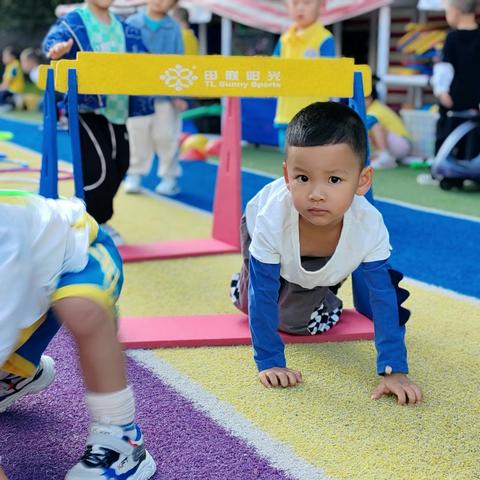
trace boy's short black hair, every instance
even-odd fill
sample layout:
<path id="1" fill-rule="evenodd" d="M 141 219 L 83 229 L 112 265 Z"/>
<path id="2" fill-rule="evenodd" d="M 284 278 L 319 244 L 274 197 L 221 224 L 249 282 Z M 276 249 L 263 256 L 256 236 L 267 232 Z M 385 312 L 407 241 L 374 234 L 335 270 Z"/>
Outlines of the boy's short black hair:
<path id="1" fill-rule="evenodd" d="M 359 158 L 361 163 L 361 168 L 365 165 L 367 149 L 367 134 L 363 123 L 359 115 L 353 110 L 347 106 L 336 102 L 316 102 L 306 107 L 296 114 L 289 124 L 286 133 L 286 148 L 288 157 L 288 146 L 303 147 L 310 147 L 346 143 Z"/>
<path id="2" fill-rule="evenodd" d="M 456 8 L 463 14 L 475 14 L 476 10 L 477 10 L 478 6 L 477 0 L 448 0 L 447 3 L 448 5 Z"/>
<path id="3" fill-rule="evenodd" d="M 3 48 L 2 53 L 7 53 L 13 57 L 18 60 L 19 58 L 19 51 L 16 47 L 9 45 Z"/>
<path id="4" fill-rule="evenodd" d="M 180 7 L 176 8 L 174 13 L 174 17 L 180 21 L 187 23 L 189 23 L 189 13 L 187 9 L 185 8 Z"/>
<path id="5" fill-rule="evenodd" d="M 39 65 L 46 62 L 41 50 L 40 49 L 32 48 L 26 48 L 21 52 L 20 57 L 22 59 L 27 59 L 32 61 Z"/>

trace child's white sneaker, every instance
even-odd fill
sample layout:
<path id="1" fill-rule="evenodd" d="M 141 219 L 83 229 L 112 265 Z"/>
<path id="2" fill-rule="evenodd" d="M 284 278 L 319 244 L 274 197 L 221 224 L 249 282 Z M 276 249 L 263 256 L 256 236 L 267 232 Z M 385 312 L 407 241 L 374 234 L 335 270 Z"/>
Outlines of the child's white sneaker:
<path id="1" fill-rule="evenodd" d="M 3 412 L 16 401 L 24 396 L 44 390 L 53 382 L 55 375 L 55 364 L 53 359 L 48 356 L 42 355 L 39 366 L 35 374 L 30 377 L 26 378 L 13 375 L 7 375 L 0 379 L 0 413 Z"/>
<path id="2" fill-rule="evenodd" d="M 180 191 L 176 178 L 164 178 L 159 185 L 158 184 L 155 190 L 156 192 L 157 193 L 161 195 L 172 196 L 178 194 Z"/>
<path id="3" fill-rule="evenodd" d="M 395 159 L 389 152 L 385 151 L 381 151 L 372 162 L 372 167 L 375 169 L 389 169 L 397 167 L 397 163 Z"/>
<path id="4" fill-rule="evenodd" d="M 127 175 L 124 181 L 124 189 L 125 193 L 130 194 L 136 194 L 141 192 L 141 176 L 139 175 Z"/>
<path id="5" fill-rule="evenodd" d="M 67 474 L 65 480 L 113 480 L 117 479 L 130 480 L 146 480 L 152 477 L 156 470 L 156 465 L 152 457 L 145 449 L 143 435 L 140 429 L 135 423 L 124 427 L 94 423 L 91 427 L 87 443 L 86 451 L 81 459 Z"/>
<path id="6" fill-rule="evenodd" d="M 118 246 L 126 244 L 125 240 L 119 232 L 113 227 L 109 224 L 105 223 L 101 224 L 100 223 L 100 227 L 104 229 L 104 230 L 111 238 L 116 246 Z"/>

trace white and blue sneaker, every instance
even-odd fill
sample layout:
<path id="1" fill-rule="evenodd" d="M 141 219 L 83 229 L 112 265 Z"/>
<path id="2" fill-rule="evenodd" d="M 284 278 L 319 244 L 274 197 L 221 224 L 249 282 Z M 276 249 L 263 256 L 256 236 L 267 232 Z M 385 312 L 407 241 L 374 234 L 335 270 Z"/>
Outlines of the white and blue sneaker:
<path id="1" fill-rule="evenodd" d="M 91 427 L 87 443 L 86 451 L 81 459 L 67 474 L 65 480 L 91 480 L 95 479 L 108 480 L 146 480 L 152 477 L 156 470 L 156 465 L 150 454 L 146 451 L 142 433 L 138 425 L 134 424 L 119 426 L 94 423 Z"/>
<path id="2" fill-rule="evenodd" d="M 53 359 L 43 354 L 40 361 L 39 366 L 35 374 L 27 378 L 14 375 L 7 375 L 0 379 L 0 414 L 4 411 L 19 399 L 30 394 L 39 392 L 47 388 L 53 381 L 55 377 L 55 364 Z"/>

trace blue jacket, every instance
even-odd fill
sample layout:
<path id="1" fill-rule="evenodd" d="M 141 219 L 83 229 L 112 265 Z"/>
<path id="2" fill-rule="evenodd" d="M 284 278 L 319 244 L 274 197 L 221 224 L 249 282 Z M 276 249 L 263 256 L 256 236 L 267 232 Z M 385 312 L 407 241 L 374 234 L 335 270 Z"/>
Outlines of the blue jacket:
<path id="1" fill-rule="evenodd" d="M 181 30 L 179 24 L 168 15 L 159 22 L 159 26 L 157 30 L 151 30 L 146 23 L 145 13 L 139 12 L 127 18 L 127 24 L 140 30 L 143 42 L 150 53 L 157 54 L 184 54 L 184 48 Z"/>
<path id="2" fill-rule="evenodd" d="M 43 51 L 46 53 L 57 43 L 66 41 L 73 37 L 74 43 L 71 49 L 63 58 L 70 59 L 75 59 L 79 51 L 93 51 L 92 47 L 89 40 L 86 28 L 79 13 L 74 11 L 64 17 L 60 18 L 50 29 L 45 38 L 42 45 Z M 119 19 L 123 27 L 125 35 L 126 51 L 133 53 L 148 52 L 142 41 L 141 33 L 138 29 L 127 24 Z M 152 114 L 154 110 L 152 97 L 136 96 L 130 96 L 129 107 L 129 116 L 138 116 Z M 105 106 L 106 102 L 105 95 L 78 95 L 79 110 L 92 111 Z"/>
<path id="3" fill-rule="evenodd" d="M 151 30 L 147 23 L 144 12 L 139 12 L 127 18 L 127 24 L 139 29 L 141 31 L 142 41 L 150 53 L 155 54 L 184 54 L 183 38 L 179 24 L 168 15 L 163 18 L 159 24 L 157 30 Z M 171 100 L 171 97 L 163 96 L 158 96 L 156 99 Z"/>

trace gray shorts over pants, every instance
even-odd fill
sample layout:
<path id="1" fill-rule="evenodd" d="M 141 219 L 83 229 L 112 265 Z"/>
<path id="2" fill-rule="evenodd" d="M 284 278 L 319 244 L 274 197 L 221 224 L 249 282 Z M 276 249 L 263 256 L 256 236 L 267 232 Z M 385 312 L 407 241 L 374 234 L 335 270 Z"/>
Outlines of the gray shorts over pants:
<path id="1" fill-rule="evenodd" d="M 289 334 L 302 335 L 313 335 L 322 333 L 330 329 L 338 322 L 342 309 L 342 301 L 335 295 L 340 285 L 333 287 L 324 287 L 320 286 L 313 289 L 307 289 L 287 281 L 281 277 L 278 301 L 280 322 L 278 329 Z M 249 256 L 249 248 L 251 240 L 248 232 L 244 215 L 241 221 L 241 246 L 243 262 L 241 272 L 236 274 L 232 277 L 231 290 L 230 294 L 234 305 L 243 312 L 248 314 Z M 321 269 L 327 262 L 329 258 L 321 257 L 302 258 L 302 265 L 306 270 L 313 271 Z"/>

